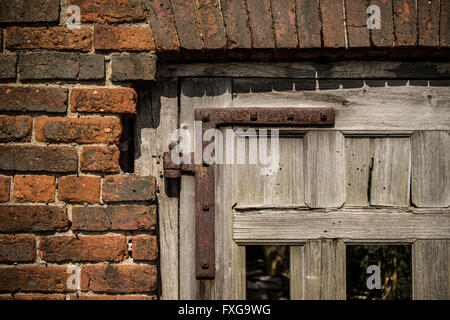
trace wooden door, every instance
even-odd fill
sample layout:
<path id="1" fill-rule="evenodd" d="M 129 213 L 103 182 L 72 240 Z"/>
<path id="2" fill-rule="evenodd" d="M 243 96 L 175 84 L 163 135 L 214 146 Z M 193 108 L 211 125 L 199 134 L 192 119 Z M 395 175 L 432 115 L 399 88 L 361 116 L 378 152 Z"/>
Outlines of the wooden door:
<path id="1" fill-rule="evenodd" d="M 195 199 L 194 176 L 183 175 L 181 181 L 178 218 L 173 214 L 174 199 L 160 199 L 160 208 L 169 215 L 160 218 L 163 222 L 161 255 L 167 269 L 170 260 L 175 279 L 166 274 L 166 280 L 178 294 L 165 293 L 167 298 L 193 299 L 245 299 L 245 245 L 281 244 L 290 246 L 291 299 L 346 299 L 346 244 L 407 244 L 412 246 L 413 299 L 448 299 L 450 295 L 450 239 L 450 91 L 445 87 L 376 86 L 342 85 L 320 88 L 306 79 L 235 78 L 231 77 L 197 78 L 178 78 L 179 110 L 179 127 L 194 132 L 194 109 L 206 107 L 230 108 L 237 107 L 318 107 L 331 106 L 336 108 L 336 125 L 332 128 L 280 128 L 280 159 L 278 171 L 272 175 L 260 175 L 260 165 L 216 165 L 216 223 L 215 238 L 216 272 L 214 280 L 198 280 L 195 276 L 195 232 L 194 215 Z M 169 252 L 162 247 L 177 250 Z"/>

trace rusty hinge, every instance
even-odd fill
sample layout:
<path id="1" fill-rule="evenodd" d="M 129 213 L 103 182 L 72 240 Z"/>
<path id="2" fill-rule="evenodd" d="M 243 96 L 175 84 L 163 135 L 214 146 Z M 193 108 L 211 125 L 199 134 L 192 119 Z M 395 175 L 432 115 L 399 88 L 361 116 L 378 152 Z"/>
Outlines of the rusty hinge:
<path id="1" fill-rule="evenodd" d="M 195 174 L 195 231 L 196 263 L 196 279 L 213 279 L 215 275 L 215 172 L 214 165 L 209 165 L 205 163 L 195 164 L 191 160 L 191 164 L 173 164 L 170 152 L 165 152 L 164 157 L 164 178 L 179 179 L 184 171 Z M 202 137 L 205 130 L 216 128 L 222 125 L 256 125 L 279 126 L 333 126 L 335 122 L 335 113 L 334 108 L 202 108 L 195 110 L 195 121 L 202 121 Z M 207 145 L 203 142 L 202 149 Z M 190 157 L 193 161 L 193 153 Z"/>

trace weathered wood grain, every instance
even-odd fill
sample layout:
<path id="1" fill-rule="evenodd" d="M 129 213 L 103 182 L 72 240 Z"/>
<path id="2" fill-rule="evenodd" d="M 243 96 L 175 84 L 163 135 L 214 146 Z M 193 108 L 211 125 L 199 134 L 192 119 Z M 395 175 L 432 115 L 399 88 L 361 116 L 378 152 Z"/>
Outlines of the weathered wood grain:
<path id="1" fill-rule="evenodd" d="M 195 274 L 195 181 L 193 176 L 183 175 L 181 181 L 180 204 L 180 299 L 214 299 L 215 293 L 215 280 L 197 280 Z M 231 94 L 231 79 L 210 79 L 202 78 L 200 79 L 181 79 L 181 85 L 180 108 L 180 126 L 190 132 L 191 137 L 194 137 L 194 108 L 217 107 L 228 107 L 232 105 Z M 192 151 L 195 142 L 191 140 L 192 144 Z"/>
<path id="2" fill-rule="evenodd" d="M 307 241 L 304 247 L 304 288 L 304 298 L 307 300 L 344 300 L 346 297 L 346 256 L 345 243 L 340 240 L 331 240 L 322 239 Z"/>
<path id="3" fill-rule="evenodd" d="M 294 80 L 287 81 L 281 89 L 275 80 L 274 84 L 266 83 L 260 84 L 261 79 L 253 79 L 251 86 L 246 79 L 235 79 L 233 85 L 235 89 L 233 101 L 235 107 L 335 107 L 336 111 L 336 120 L 334 130 L 369 131 L 399 131 L 428 130 L 450 130 L 450 89 L 443 87 L 368 87 L 317 91 L 313 90 L 294 90 Z M 257 86 L 256 91 L 251 91 L 253 86 Z M 339 89 L 339 81 L 336 85 Z"/>
<path id="4" fill-rule="evenodd" d="M 359 243 L 376 242 L 410 242 L 410 239 L 450 239 L 450 211 L 446 210 L 440 213 L 420 214 L 410 213 L 406 211 L 393 212 L 393 210 L 381 209 L 373 210 L 366 208 L 352 210 L 347 209 L 325 212 L 286 209 L 281 209 L 243 211 L 234 213 L 234 239 L 239 245 L 264 243 L 279 244 L 300 244 L 312 239 L 326 238 L 331 239 L 342 239 L 347 242 Z"/>
<path id="5" fill-rule="evenodd" d="M 290 249 L 290 300 L 303 300 L 305 295 L 304 292 L 304 287 L 305 283 L 304 278 L 304 246 L 291 246 Z"/>
<path id="6" fill-rule="evenodd" d="M 161 77 L 254 77 L 277 78 L 313 78 L 344 79 L 435 79 L 450 78 L 450 63 L 446 62 L 412 62 L 390 61 L 341 61 L 323 64 L 308 62 L 282 62 L 276 63 L 254 62 L 212 63 L 184 64 L 172 64 L 161 65 L 159 71 Z"/>
<path id="7" fill-rule="evenodd" d="M 371 138 L 350 138 L 346 136 L 345 139 L 345 151 L 346 161 L 345 165 L 346 175 L 346 195 L 345 206 L 369 206 L 368 195 L 369 180 L 371 161 L 370 153 L 371 147 Z"/>
<path id="8" fill-rule="evenodd" d="M 412 188 L 411 192 L 412 202 L 418 207 L 446 207 L 450 205 L 450 137 L 446 131 L 416 131 L 412 137 Z"/>
<path id="9" fill-rule="evenodd" d="M 311 131 L 306 134 L 305 139 L 305 201 L 308 207 L 313 208 L 338 207 L 342 206 L 345 200 L 345 156 L 344 137 L 340 131 Z"/>
<path id="10" fill-rule="evenodd" d="M 449 284 L 449 247 L 450 241 L 446 240 L 419 240 L 413 244 L 413 299 L 420 300 L 446 300 L 450 299 Z"/>
<path id="11" fill-rule="evenodd" d="M 401 206 L 406 207 L 409 205 L 410 183 L 410 138 L 376 138 L 372 140 L 372 150 L 373 164 L 372 166 L 370 202 L 371 205 L 393 206 Z"/>
<path id="12" fill-rule="evenodd" d="M 164 178 L 162 178 L 163 168 L 162 160 L 163 154 L 168 148 L 172 131 L 178 127 L 178 85 L 176 79 L 163 79 L 155 86 L 150 89 L 140 91 L 140 109 L 136 118 L 136 128 L 137 136 L 135 150 L 135 173 L 142 176 L 152 176 L 156 177 L 159 189 L 158 196 L 158 223 L 160 249 L 161 283 L 162 287 L 161 299 L 170 300 L 179 299 L 178 266 L 178 198 L 171 196 L 170 186 L 166 185 Z"/>

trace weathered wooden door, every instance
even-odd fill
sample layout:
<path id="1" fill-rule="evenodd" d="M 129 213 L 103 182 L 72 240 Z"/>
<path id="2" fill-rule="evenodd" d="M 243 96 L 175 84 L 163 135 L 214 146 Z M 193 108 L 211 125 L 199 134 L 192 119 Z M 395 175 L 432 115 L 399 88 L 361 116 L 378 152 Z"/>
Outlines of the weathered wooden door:
<path id="1" fill-rule="evenodd" d="M 194 109 L 209 107 L 223 108 L 244 107 L 336 107 L 336 125 L 331 128 L 279 128 L 279 165 L 273 174 L 261 174 L 261 165 L 231 164 L 216 165 L 215 253 L 216 261 L 215 280 L 197 280 L 195 274 L 195 184 L 193 176 L 183 175 L 181 179 L 178 221 L 170 212 L 163 223 L 161 255 L 166 266 L 177 255 L 176 265 L 172 263 L 174 280 L 167 273 L 165 283 L 178 283 L 177 291 L 162 291 L 168 297 L 184 299 L 245 299 L 245 245 L 281 244 L 290 246 L 290 283 L 291 299 L 346 299 L 346 244 L 406 244 L 412 246 L 412 296 L 416 299 L 448 299 L 450 295 L 450 210 L 450 90 L 446 87 L 414 87 L 397 82 L 390 86 L 380 79 L 373 87 L 361 80 L 326 82 L 320 87 L 309 79 L 219 77 L 211 78 L 178 78 L 179 98 L 179 127 L 189 130 L 194 137 Z M 162 198 L 160 215 L 174 206 L 173 198 L 167 202 Z M 164 253 L 164 247 L 175 247 L 176 252 Z"/>

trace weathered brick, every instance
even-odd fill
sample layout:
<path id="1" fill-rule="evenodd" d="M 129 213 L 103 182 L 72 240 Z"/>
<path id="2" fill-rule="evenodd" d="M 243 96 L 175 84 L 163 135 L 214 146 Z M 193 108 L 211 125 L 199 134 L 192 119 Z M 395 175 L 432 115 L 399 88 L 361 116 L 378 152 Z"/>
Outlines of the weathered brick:
<path id="1" fill-rule="evenodd" d="M 140 0 L 98 0 L 94 1 L 90 0 L 69 0 L 69 5 L 78 5 L 81 10 L 81 22 L 114 23 L 118 22 L 122 23 L 143 21 L 146 17 Z"/>
<path id="2" fill-rule="evenodd" d="M 79 71 L 79 55 L 75 53 L 45 52 L 34 52 L 32 53 L 25 53 L 20 55 L 19 62 L 19 71 L 21 79 L 25 80 L 42 79 L 59 79 L 72 80 L 77 79 Z"/>
<path id="3" fill-rule="evenodd" d="M 69 223 L 65 207 L 61 207 L 45 205 L 22 205 L 18 206 L 10 205 L 2 205 L 0 208 L 0 232 L 6 232 L 10 233 L 15 232 L 21 232 L 32 231 L 36 232 L 49 231 L 65 231 L 69 228 Z"/>
<path id="4" fill-rule="evenodd" d="M 0 0 L 0 23 L 12 23 L 35 22 L 55 22 L 59 20 L 59 10 L 60 0 L 35 0 L 31 1 L 27 0 Z"/>
<path id="5" fill-rule="evenodd" d="M 200 24 L 202 31 L 203 38 L 204 42 L 204 48 L 207 50 L 222 49 L 226 49 L 227 44 L 227 40 L 225 30 L 223 18 L 221 13 L 219 4 L 219 0 L 197 0 L 196 2 L 198 5 L 197 10 L 199 14 L 201 23 Z"/>
<path id="6" fill-rule="evenodd" d="M 152 53 L 137 53 L 135 54 L 116 54 L 112 55 L 112 80 L 115 81 L 140 80 L 156 80 L 156 56 Z"/>
<path id="7" fill-rule="evenodd" d="M 115 146 L 87 146 L 82 148 L 80 159 L 80 165 L 81 171 L 86 172 L 110 172 L 115 173 L 120 172 L 120 168 L 119 163 L 120 153 L 119 149 Z"/>
<path id="8" fill-rule="evenodd" d="M 345 36 L 344 32 L 345 30 L 343 10 L 343 6 L 341 1 L 333 0 L 320 0 L 320 6 L 322 18 L 323 46 L 326 48 L 345 48 Z"/>
<path id="9" fill-rule="evenodd" d="M 367 27 L 367 15 L 366 11 L 368 6 L 366 2 L 359 0 L 345 0 L 346 20 L 346 24 L 348 39 L 348 46 L 351 48 L 366 47 L 370 47 L 370 35 L 369 30 Z"/>
<path id="10" fill-rule="evenodd" d="M 57 294 L 17 294 L 13 295 L 12 294 L 8 295 L 0 295 L 0 300 L 65 300 L 65 295 Z"/>
<path id="11" fill-rule="evenodd" d="M 169 1 L 159 0 L 144 0 L 143 2 L 145 7 L 148 12 L 148 17 L 157 51 L 177 51 L 179 48 L 178 40 L 174 17 L 171 10 Z"/>
<path id="12" fill-rule="evenodd" d="M 17 202 L 54 202 L 55 196 L 55 177 L 51 176 L 33 175 L 28 175 L 24 176 L 16 176 L 14 180 L 14 200 Z"/>
<path id="13" fill-rule="evenodd" d="M 298 44 L 296 24 L 295 7 L 294 0 L 272 0 L 272 5 L 273 25 L 275 37 L 276 47 L 279 49 L 293 49 L 297 48 Z"/>
<path id="14" fill-rule="evenodd" d="M 11 177 L 4 176 L 0 176 L 0 202 L 8 202 L 10 199 L 10 191 L 11 181 Z"/>
<path id="15" fill-rule="evenodd" d="M 99 80 L 105 78 L 105 61 L 104 56 L 96 54 L 90 54 L 86 55 L 80 55 L 79 75 L 78 76 L 79 80 Z"/>
<path id="16" fill-rule="evenodd" d="M 122 129 L 119 118 L 111 117 L 91 117 L 75 118 L 53 117 L 39 117 L 35 119 L 35 137 L 36 141 L 49 142 L 61 142 L 68 143 L 72 142 L 79 143 L 118 143 Z"/>
<path id="17" fill-rule="evenodd" d="M 17 57 L 16 55 L 8 54 L 0 54 L 0 79 L 15 79 L 16 77 L 16 71 Z"/>
<path id="18" fill-rule="evenodd" d="M 94 295 L 90 294 L 92 295 L 84 295 L 72 296 L 71 295 L 70 300 L 133 300 L 131 301 L 138 300 L 157 300 L 157 297 L 154 295 Z M 1 300 L 1 295 L 0 298 Z"/>
<path id="19" fill-rule="evenodd" d="M 140 235 L 136 236 L 133 236 L 132 243 L 132 254 L 133 260 L 138 261 L 152 261 L 157 259 L 158 255 L 158 245 L 156 236 L 144 235 Z"/>
<path id="20" fill-rule="evenodd" d="M 41 237 L 40 240 L 39 252 L 40 256 L 44 261 L 51 262 L 61 262 L 65 261 L 76 262 L 94 262 L 111 261 L 118 262 L 124 260 L 128 255 L 126 235 L 108 235 L 86 236 L 81 235 L 77 237 L 73 236 L 57 236 Z"/>
<path id="21" fill-rule="evenodd" d="M 203 43 L 200 28 L 199 22 L 197 18 L 195 2 L 190 0 L 172 0 L 170 1 L 172 8 L 173 13 L 175 19 L 176 29 L 178 36 L 180 47 L 187 50 L 203 50 Z"/>
<path id="22" fill-rule="evenodd" d="M 102 189 L 103 201 L 110 202 L 140 201 L 155 201 L 156 183 L 155 178 L 151 177 L 122 176 L 109 176 L 104 179 Z"/>
<path id="23" fill-rule="evenodd" d="M 38 49 L 61 50 L 66 50 L 88 52 L 92 50 L 93 34 L 91 28 L 71 29 L 64 27 L 11 27 L 6 30 L 5 44 L 7 49 L 11 50 L 24 49 Z"/>
<path id="24" fill-rule="evenodd" d="M 113 26 L 96 25 L 95 28 L 95 41 L 94 46 L 96 50 L 134 51 L 150 51 L 155 50 L 155 46 L 153 40 L 151 31 L 149 27 L 135 27 Z"/>
<path id="25" fill-rule="evenodd" d="M 58 52 L 50 51 L 48 52 L 37 52 L 20 54 L 19 63 L 19 71 L 21 79 L 26 80 L 42 80 L 49 79 L 72 80 L 83 80 L 102 79 L 104 76 L 104 56 L 93 54 L 83 54 L 64 52 Z"/>
<path id="26" fill-rule="evenodd" d="M 123 230 L 127 231 L 138 230 L 154 230 L 156 223 L 156 210 L 155 206 L 135 205 L 119 205 L 121 206 L 95 207 L 74 207 L 72 211 L 72 230 L 97 231 L 108 231 Z"/>
<path id="27" fill-rule="evenodd" d="M 394 32 L 392 8 L 392 0 L 371 0 L 370 4 L 380 6 L 381 16 L 381 29 L 372 29 L 370 30 L 372 42 L 373 46 L 378 47 L 392 47 L 394 44 Z"/>
<path id="28" fill-rule="evenodd" d="M 0 116 L 0 142 L 27 142 L 31 141 L 32 123 L 32 118 L 27 116 Z"/>
<path id="29" fill-rule="evenodd" d="M 84 266 L 81 273 L 81 290 L 86 291 L 101 292 L 134 293 L 154 292 L 157 288 L 156 273 L 156 267 L 152 265 L 90 265 L 88 266 Z"/>
<path id="30" fill-rule="evenodd" d="M 439 1 L 421 0 L 417 0 L 418 18 L 418 45 L 423 46 L 439 46 L 439 33 L 440 5 Z"/>
<path id="31" fill-rule="evenodd" d="M 7 267 L 0 267 L 0 291 L 13 292 L 19 291 L 24 292 L 58 292 L 75 291 L 67 287 L 67 281 L 71 274 L 66 272 L 68 267 L 62 266 L 9 266 Z"/>
<path id="32" fill-rule="evenodd" d="M 59 147 L 44 146 L 14 145 L 0 145 L 0 153 L 3 157 L 0 157 L 0 169 L 4 170 L 19 171 L 29 171 L 68 172 L 76 172 L 78 168 L 78 157 L 77 150 L 72 147 L 63 146 Z"/>
<path id="33" fill-rule="evenodd" d="M 0 89 L 0 110 L 5 111 L 28 111 L 35 112 L 33 111 L 57 112 L 59 113 L 66 112 L 67 108 L 67 89 L 51 88 L 25 87 L 2 86 Z"/>
<path id="34" fill-rule="evenodd" d="M 73 203 L 98 203 L 100 199 L 100 182 L 101 178 L 92 176 L 65 176 L 58 179 L 58 200 Z"/>
<path id="35" fill-rule="evenodd" d="M 440 3 L 441 3 L 440 18 L 440 45 L 443 47 L 450 47 L 450 27 L 449 29 L 450 23 L 450 0 L 441 0 Z"/>
<path id="36" fill-rule="evenodd" d="M 399 0 L 397 1 L 393 1 L 394 19 L 394 26 L 396 42 L 396 46 L 415 46 L 417 43 L 417 22 L 416 7 L 415 0 Z"/>
<path id="37" fill-rule="evenodd" d="M 275 47 L 274 32 L 272 26 L 272 16 L 271 11 L 270 0 L 247 0 L 247 5 L 249 16 L 249 25 L 253 41 L 252 42 L 253 48 L 260 49 L 272 49 Z"/>
<path id="38" fill-rule="evenodd" d="M 74 111 L 79 112 L 111 113 L 129 113 L 133 114 L 136 113 L 137 95 L 135 89 L 129 88 L 107 89 L 108 88 L 87 89 L 83 89 L 72 89 L 70 97 L 71 107 Z"/>
<path id="39" fill-rule="evenodd" d="M 36 240 L 35 236 L 31 235 L 0 235 L 0 263 L 23 262 L 33 262 L 36 257 Z"/>

